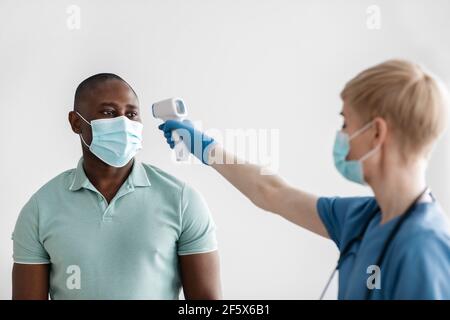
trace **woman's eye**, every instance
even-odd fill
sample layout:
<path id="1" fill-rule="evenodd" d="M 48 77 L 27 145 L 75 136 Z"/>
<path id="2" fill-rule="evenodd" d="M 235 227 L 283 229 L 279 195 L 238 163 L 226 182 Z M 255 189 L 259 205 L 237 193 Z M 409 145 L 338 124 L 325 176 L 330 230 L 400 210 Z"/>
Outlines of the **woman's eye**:
<path id="1" fill-rule="evenodd" d="M 109 115 L 107 116 L 112 115 L 113 115 L 113 111 L 106 110 L 101 113 L 104 115 Z"/>
<path id="2" fill-rule="evenodd" d="M 132 118 L 136 117 L 137 115 L 137 113 L 135 112 L 130 112 L 132 113 L 128 113 L 127 116 L 127 117 Z"/>

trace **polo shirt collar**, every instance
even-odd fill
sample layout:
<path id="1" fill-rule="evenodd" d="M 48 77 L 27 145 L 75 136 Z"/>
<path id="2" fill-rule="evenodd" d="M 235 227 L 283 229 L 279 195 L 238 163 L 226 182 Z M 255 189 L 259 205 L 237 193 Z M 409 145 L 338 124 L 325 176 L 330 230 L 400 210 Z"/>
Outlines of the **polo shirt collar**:
<path id="1" fill-rule="evenodd" d="M 134 187 L 148 187 L 152 185 L 149 180 L 145 169 L 142 163 L 134 159 L 133 165 L 130 173 L 125 182 Z M 85 173 L 83 166 L 83 157 L 81 157 L 75 170 L 74 177 L 70 186 L 68 190 L 76 191 L 82 188 L 86 188 L 90 189 L 93 187 L 91 183 Z"/>

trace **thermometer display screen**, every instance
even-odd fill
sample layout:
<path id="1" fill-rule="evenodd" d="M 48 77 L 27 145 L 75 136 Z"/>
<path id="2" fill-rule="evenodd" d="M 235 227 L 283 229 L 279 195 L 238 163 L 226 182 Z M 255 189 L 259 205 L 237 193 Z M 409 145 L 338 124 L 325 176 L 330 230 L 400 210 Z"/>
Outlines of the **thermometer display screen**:
<path id="1" fill-rule="evenodd" d="M 176 109 L 177 113 L 181 115 L 185 114 L 186 110 L 185 112 L 185 107 L 182 101 L 178 100 L 176 100 Z"/>

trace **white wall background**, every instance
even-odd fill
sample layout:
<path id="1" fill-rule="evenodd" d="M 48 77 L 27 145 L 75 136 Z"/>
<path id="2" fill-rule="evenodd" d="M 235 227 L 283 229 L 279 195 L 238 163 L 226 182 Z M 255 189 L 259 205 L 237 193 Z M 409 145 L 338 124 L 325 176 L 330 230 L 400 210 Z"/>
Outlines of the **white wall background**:
<path id="1" fill-rule="evenodd" d="M 260 128 L 280 130 L 280 174 L 299 187 L 321 195 L 344 195 L 367 194 L 369 190 L 348 183 L 337 174 L 332 163 L 331 150 L 335 132 L 338 128 L 341 103 L 338 95 L 346 81 L 364 68 L 392 57 L 408 58 L 424 64 L 449 83 L 450 77 L 450 2 L 446 0 L 367 1 L 363 0 L 258 0 L 236 1 L 215 0 L 105 1 L 36 1 L 0 0 L 0 298 L 9 300 L 12 245 L 10 237 L 18 212 L 30 196 L 44 183 L 62 171 L 75 166 L 81 153 L 79 138 L 71 132 L 67 119 L 76 85 L 86 77 L 99 72 L 116 72 L 131 83 L 139 95 L 144 113 L 145 135 L 144 149 L 140 156 L 143 161 L 156 165 L 197 187 L 208 201 L 218 227 L 225 298 L 317 299 L 339 254 L 333 244 L 256 208 L 211 169 L 195 165 L 176 165 L 170 161 L 170 152 L 156 127 L 160 123 L 152 118 L 149 108 L 154 101 L 171 96 L 182 96 L 188 105 L 192 120 L 202 120 L 205 128 Z M 430 184 L 446 209 L 450 211 L 449 186 L 450 164 L 449 143 L 447 137 L 438 145 L 430 169 Z M 368 30 L 366 8 L 377 4 L 381 10 L 382 24 L 380 30 Z M 70 30 L 67 26 L 67 7 L 73 4 L 81 8 L 81 30 Z"/>

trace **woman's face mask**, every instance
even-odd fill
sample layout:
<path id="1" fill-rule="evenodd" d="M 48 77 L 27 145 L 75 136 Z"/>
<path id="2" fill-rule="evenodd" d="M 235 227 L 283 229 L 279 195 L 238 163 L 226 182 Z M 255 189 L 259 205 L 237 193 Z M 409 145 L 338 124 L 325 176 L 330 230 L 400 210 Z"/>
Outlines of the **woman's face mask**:
<path id="1" fill-rule="evenodd" d="M 109 165 L 116 167 L 123 167 L 131 160 L 142 147 L 142 132 L 143 126 L 141 122 L 133 121 L 124 116 L 117 117 L 109 119 L 100 119 L 89 122 L 79 113 L 77 113 L 85 122 L 91 126 L 92 130 L 92 140 L 90 145 L 87 144 L 81 134 L 80 135 L 82 141 L 89 149 L 89 150 L 101 160 Z"/>
<path id="2" fill-rule="evenodd" d="M 371 121 L 360 129 L 350 136 L 346 133 L 342 131 L 337 132 L 333 150 L 333 154 L 335 166 L 340 173 L 347 179 L 353 182 L 355 182 L 363 185 L 367 184 L 364 178 L 363 162 L 378 151 L 379 145 L 367 153 L 358 160 L 346 160 L 347 157 L 350 151 L 350 141 L 352 140 L 364 132 L 372 126 L 374 122 Z"/>

